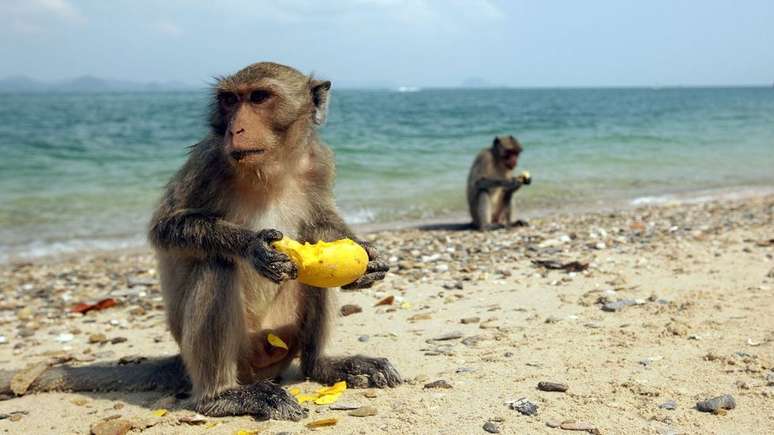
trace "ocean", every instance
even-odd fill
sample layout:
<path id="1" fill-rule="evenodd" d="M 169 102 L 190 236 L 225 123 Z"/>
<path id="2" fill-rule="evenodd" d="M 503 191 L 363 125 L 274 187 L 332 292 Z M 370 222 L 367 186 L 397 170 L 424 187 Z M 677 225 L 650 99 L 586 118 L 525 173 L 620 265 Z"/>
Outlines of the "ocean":
<path id="1" fill-rule="evenodd" d="M 336 152 L 337 170 L 336 196 L 339 207 L 351 224 L 390 225 L 402 222 L 465 218 L 465 182 L 468 169 L 477 152 L 490 144 L 496 134 L 514 134 L 526 147 L 518 168 L 530 171 L 534 181 L 515 195 L 516 207 L 527 216 L 548 209 L 591 208 L 661 202 L 677 197 L 686 198 L 774 187 L 774 88 L 748 88 L 578 89 L 433 89 L 402 92 L 383 90 L 334 90 L 328 122 L 321 130 L 321 136 Z M 112 249 L 142 246 L 148 218 L 167 180 L 185 159 L 186 148 L 206 135 L 207 90 L 201 92 L 101 94 L 0 94 L 0 262 L 97 249 Z"/>

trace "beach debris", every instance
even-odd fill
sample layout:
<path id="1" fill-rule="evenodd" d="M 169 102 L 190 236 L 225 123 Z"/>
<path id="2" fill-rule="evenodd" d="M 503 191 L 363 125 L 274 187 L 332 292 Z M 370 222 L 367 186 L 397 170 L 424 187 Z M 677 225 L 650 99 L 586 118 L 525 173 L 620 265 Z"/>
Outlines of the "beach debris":
<path id="1" fill-rule="evenodd" d="M 427 342 L 442 341 L 454 340 L 459 339 L 463 337 L 463 333 L 458 331 L 454 331 L 452 332 L 446 333 L 436 337 L 427 340 Z"/>
<path id="2" fill-rule="evenodd" d="M 545 425 L 551 428 L 560 428 L 561 424 L 561 421 L 551 419 L 553 420 L 547 420 Z"/>
<path id="3" fill-rule="evenodd" d="M 416 314 L 408 318 L 407 320 L 411 322 L 422 320 L 428 320 L 432 319 L 432 318 L 431 314 L 427 313 L 419 313 L 421 314 Z"/>
<path id="4" fill-rule="evenodd" d="M 27 411 L 21 410 L 19 411 L 13 411 L 9 413 L 0 413 L 0 420 L 3 420 L 8 419 L 15 422 L 21 420 L 22 417 L 27 415 L 30 413 Z"/>
<path id="5" fill-rule="evenodd" d="M 478 317 L 467 317 L 469 318 L 464 318 L 460 319 L 460 323 L 465 324 L 469 324 L 478 323 L 480 322 L 480 318 Z"/>
<path id="6" fill-rule="evenodd" d="M 765 247 L 774 246 L 774 238 L 770 238 L 772 239 L 763 240 L 756 242 L 756 246 L 761 247 Z"/>
<path id="7" fill-rule="evenodd" d="M 97 310 L 102 310 L 116 306 L 119 303 L 113 298 L 107 298 L 99 301 L 93 304 L 84 303 L 80 303 L 74 306 L 70 310 L 71 312 L 84 314 L 90 311 Z"/>
<path id="8" fill-rule="evenodd" d="M 345 317 L 354 314 L 362 312 L 364 310 L 359 305 L 353 304 L 344 304 L 340 309 L 340 311 L 341 315 Z"/>
<path id="9" fill-rule="evenodd" d="M 538 411 L 538 406 L 528 400 L 524 397 L 523 397 L 513 401 L 506 402 L 510 409 L 515 410 L 524 415 L 529 416 L 536 415 Z"/>
<path id="10" fill-rule="evenodd" d="M 184 415 L 178 418 L 178 421 L 181 423 L 191 425 L 201 425 L 206 424 L 208 420 L 206 416 L 196 413 L 192 414 Z"/>
<path id="11" fill-rule="evenodd" d="M 566 392 L 569 388 L 567 384 L 548 381 L 542 381 L 537 384 L 537 388 L 542 391 L 551 392 Z"/>
<path id="12" fill-rule="evenodd" d="M 272 333 L 268 333 L 267 336 L 267 340 L 270 345 L 274 347 L 289 350 L 289 349 L 286 343 L 279 337 Z"/>
<path id="13" fill-rule="evenodd" d="M 394 295 L 390 295 L 375 303 L 374 307 L 378 306 L 391 305 L 394 303 L 395 299 Z"/>
<path id="14" fill-rule="evenodd" d="M 591 424 L 591 423 L 573 420 L 566 420 L 561 423 L 559 427 L 564 430 L 571 431 L 581 431 L 596 435 L 598 435 L 601 433 L 598 428 Z"/>
<path id="15" fill-rule="evenodd" d="M 677 407 L 677 402 L 673 400 L 669 400 L 658 405 L 659 408 L 669 410 L 675 410 Z"/>
<path id="16" fill-rule="evenodd" d="M 483 430 L 489 433 L 500 433 L 500 429 L 498 425 L 491 421 L 487 421 L 483 426 Z"/>
<path id="17" fill-rule="evenodd" d="M 567 272 L 581 272 L 589 268 L 589 263 L 583 263 L 578 261 L 562 262 L 555 260 L 547 260 L 533 259 L 532 262 L 534 264 L 541 267 L 552 270 L 563 270 Z"/>
<path id="18" fill-rule="evenodd" d="M 152 411 L 152 415 L 153 415 L 157 417 L 161 417 L 165 416 L 168 412 L 168 410 L 166 409 L 160 408 Z"/>
<path id="19" fill-rule="evenodd" d="M 378 414 L 378 409 L 374 407 L 370 406 L 362 406 L 348 413 L 348 415 L 356 417 L 365 417 L 374 416 Z"/>
<path id="20" fill-rule="evenodd" d="M 445 380 L 437 380 L 432 382 L 431 382 L 424 385 L 425 390 L 426 389 L 449 389 L 453 388 L 451 384 L 450 384 Z"/>
<path id="21" fill-rule="evenodd" d="M 234 433 L 237 435 L 257 435 L 262 431 L 259 429 L 239 429 Z"/>
<path id="22" fill-rule="evenodd" d="M 306 427 L 312 429 L 316 428 L 333 426 L 337 424 L 338 420 L 335 418 L 324 418 L 326 419 L 322 419 L 316 420 L 306 424 Z"/>
<path id="23" fill-rule="evenodd" d="M 118 336 L 120 337 L 115 337 L 110 340 L 110 343 L 113 344 L 118 344 L 123 343 L 128 341 L 128 338 L 126 337 Z"/>
<path id="24" fill-rule="evenodd" d="M 41 362 L 36 364 L 31 365 L 15 373 L 11 379 L 10 383 L 10 387 L 14 394 L 18 396 L 24 395 L 27 391 L 32 383 L 44 372 L 48 369 L 49 365 L 50 364 Z"/>
<path id="25" fill-rule="evenodd" d="M 329 406 L 330 411 L 331 410 L 346 411 L 354 410 L 362 407 L 360 406 L 362 405 L 351 403 L 336 403 Z"/>
<path id="26" fill-rule="evenodd" d="M 61 333 L 63 334 L 59 334 L 56 338 L 56 341 L 60 343 L 67 343 L 73 340 L 74 339 L 74 335 L 70 333 Z"/>
<path id="27" fill-rule="evenodd" d="M 717 413 L 723 410 L 728 410 L 736 408 L 736 403 L 734 397 L 728 394 L 724 394 L 713 398 L 697 402 L 696 409 L 702 412 L 706 412 Z"/>

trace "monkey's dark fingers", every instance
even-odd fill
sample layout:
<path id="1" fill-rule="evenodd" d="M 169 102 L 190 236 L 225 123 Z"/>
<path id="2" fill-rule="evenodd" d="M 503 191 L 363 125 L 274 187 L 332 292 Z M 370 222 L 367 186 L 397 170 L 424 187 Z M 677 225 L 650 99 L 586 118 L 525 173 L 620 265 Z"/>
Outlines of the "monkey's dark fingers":
<path id="1" fill-rule="evenodd" d="M 387 262 L 380 260 L 372 260 L 367 264 L 366 274 L 377 272 L 387 272 L 391 269 Z"/>
<path id="2" fill-rule="evenodd" d="M 298 276 L 298 268 L 293 262 L 288 259 L 287 261 L 276 261 L 269 263 L 269 267 L 273 270 L 279 273 L 285 279 L 296 279 Z"/>
<path id="3" fill-rule="evenodd" d="M 342 289 L 348 290 L 355 289 L 364 289 L 372 287 L 375 282 L 385 279 L 386 273 L 384 272 L 375 272 L 373 273 L 368 273 L 360 278 L 356 281 L 347 285 L 343 286 L 342 285 Z"/>
<path id="4" fill-rule="evenodd" d="M 268 243 L 281 240 L 283 237 L 283 233 L 278 230 L 274 229 L 265 229 L 258 232 L 258 237 L 262 240 Z"/>
<path id="5" fill-rule="evenodd" d="M 346 367 L 341 370 L 345 372 L 344 378 L 347 380 L 347 384 L 353 388 L 363 388 L 374 387 L 379 388 L 394 387 L 402 383 L 402 378 L 398 372 L 386 358 L 373 358 L 360 356 L 356 356 L 347 360 Z"/>

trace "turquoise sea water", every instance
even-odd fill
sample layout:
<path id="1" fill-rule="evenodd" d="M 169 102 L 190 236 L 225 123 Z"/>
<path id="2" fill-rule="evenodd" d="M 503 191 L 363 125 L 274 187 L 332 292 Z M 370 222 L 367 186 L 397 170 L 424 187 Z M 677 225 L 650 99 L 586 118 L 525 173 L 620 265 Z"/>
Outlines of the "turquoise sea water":
<path id="1" fill-rule="evenodd" d="M 423 90 L 416 92 L 349 90 L 334 91 L 328 124 L 321 130 L 323 138 L 336 152 L 338 174 L 336 191 L 339 206 L 351 223 L 407 221 L 464 213 L 464 186 L 467 170 L 477 151 L 490 143 L 495 134 L 514 134 L 526 147 L 519 166 L 532 172 L 534 184 L 516 194 L 517 205 L 525 211 L 562 206 L 592 206 L 679 193 L 774 186 L 774 88 L 678 88 L 674 89 L 559 89 Z M 142 244 L 144 227 L 165 182 L 185 158 L 186 147 L 206 135 L 207 91 L 189 93 L 0 95 L 0 261 L 74 250 Z"/>

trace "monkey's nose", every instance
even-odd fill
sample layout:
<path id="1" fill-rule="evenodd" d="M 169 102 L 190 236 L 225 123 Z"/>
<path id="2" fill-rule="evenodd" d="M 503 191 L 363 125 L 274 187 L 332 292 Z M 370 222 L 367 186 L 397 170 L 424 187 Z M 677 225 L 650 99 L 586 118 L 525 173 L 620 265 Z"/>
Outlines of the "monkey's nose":
<path id="1" fill-rule="evenodd" d="M 241 128 L 237 131 L 233 131 L 232 129 L 232 135 L 238 135 L 245 132 L 244 128 Z"/>

